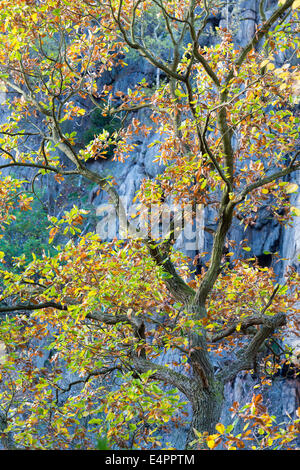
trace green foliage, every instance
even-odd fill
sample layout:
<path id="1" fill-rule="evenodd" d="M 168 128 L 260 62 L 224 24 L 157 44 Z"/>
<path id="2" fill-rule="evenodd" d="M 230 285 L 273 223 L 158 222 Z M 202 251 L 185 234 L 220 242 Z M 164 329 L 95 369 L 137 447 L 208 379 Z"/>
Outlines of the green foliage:
<path id="1" fill-rule="evenodd" d="M 107 437 L 106 436 L 102 438 L 100 438 L 98 439 L 96 449 L 99 450 L 110 450 L 108 443 Z"/>
<path id="2" fill-rule="evenodd" d="M 82 133 L 82 140 L 85 146 L 89 144 L 96 136 L 105 130 L 111 134 L 116 131 L 120 128 L 120 121 L 113 117 L 109 116 L 103 116 L 101 109 L 95 109 L 91 114 L 90 120 L 90 124 L 89 128 Z M 106 154 L 108 158 L 113 156 L 114 146 L 110 146 L 110 147 Z"/>
<path id="3" fill-rule="evenodd" d="M 54 250 L 48 243 L 48 239 L 49 237 L 47 228 L 49 224 L 47 213 L 40 202 L 36 198 L 32 202 L 32 209 L 24 211 L 20 207 L 16 208 L 12 211 L 12 215 L 16 218 L 6 228 L 3 236 L 0 240 L 0 251 L 5 252 L 5 259 L 7 267 L 10 267 L 12 263 L 12 259 L 23 255 L 26 264 L 33 260 L 32 253 L 36 255 L 37 258 L 41 257 L 44 251 L 48 254 L 54 254 Z"/>

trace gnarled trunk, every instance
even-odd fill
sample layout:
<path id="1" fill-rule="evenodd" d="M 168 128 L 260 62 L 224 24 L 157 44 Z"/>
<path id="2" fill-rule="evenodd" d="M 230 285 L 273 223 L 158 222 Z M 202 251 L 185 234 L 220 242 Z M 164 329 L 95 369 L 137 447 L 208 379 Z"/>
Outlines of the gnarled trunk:
<path id="1" fill-rule="evenodd" d="M 215 426 L 219 422 L 223 403 L 223 384 L 220 382 L 215 382 L 206 389 L 195 386 L 194 389 L 194 393 L 191 401 L 193 414 L 191 423 L 186 442 L 186 449 L 190 449 L 197 448 L 197 445 L 190 445 L 196 438 L 194 430 L 201 432 L 201 433 L 206 432 L 213 435 L 216 431 Z"/>
<path id="2" fill-rule="evenodd" d="M 186 448 L 190 449 L 198 446 L 189 444 L 196 439 L 194 430 L 211 434 L 215 433 L 215 426 L 219 421 L 221 413 L 223 401 L 223 394 L 224 386 L 223 381 L 216 380 L 213 364 L 207 346 L 205 329 L 204 328 L 197 333 L 190 331 L 189 336 L 189 352 L 190 360 L 193 372 L 191 389 L 188 397 L 191 403 L 193 415 L 186 443 Z M 192 303 L 186 307 L 191 314 L 197 319 L 205 317 L 206 313 L 205 305 Z"/>

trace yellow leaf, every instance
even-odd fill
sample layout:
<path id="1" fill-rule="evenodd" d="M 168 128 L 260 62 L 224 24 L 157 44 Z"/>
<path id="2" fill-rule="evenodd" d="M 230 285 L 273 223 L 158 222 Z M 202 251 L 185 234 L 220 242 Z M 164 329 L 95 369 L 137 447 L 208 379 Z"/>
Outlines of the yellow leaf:
<path id="1" fill-rule="evenodd" d="M 207 440 L 207 444 L 210 449 L 213 449 L 215 446 L 215 441 L 214 439 L 208 438 Z"/>
<path id="2" fill-rule="evenodd" d="M 240 331 L 241 327 L 241 323 L 239 323 L 236 327 L 236 331 Z"/>
<path id="3" fill-rule="evenodd" d="M 288 194 L 295 193 L 298 189 L 298 184 L 294 183 L 290 183 L 285 186 L 285 192 Z"/>
<path id="4" fill-rule="evenodd" d="M 264 67 L 269 63 L 269 59 L 265 59 L 260 65 L 262 69 Z"/>
<path id="5" fill-rule="evenodd" d="M 266 67 L 268 71 L 269 69 L 270 71 L 275 69 L 275 65 L 271 62 L 269 63 L 268 63 Z"/>
<path id="6" fill-rule="evenodd" d="M 300 209 L 294 206 L 291 206 L 291 210 L 293 214 L 294 215 L 298 217 L 300 217 Z"/>
<path id="7" fill-rule="evenodd" d="M 292 9 L 295 9 L 300 8 L 300 0 L 295 0 L 292 6 Z"/>
<path id="8" fill-rule="evenodd" d="M 195 432 L 196 437 L 201 438 L 202 437 L 202 433 L 198 431 L 194 428 L 193 429 L 194 434 Z M 300 408 L 299 409 L 300 411 Z"/>
<path id="9" fill-rule="evenodd" d="M 221 434 L 223 434 L 225 431 L 225 426 L 223 424 L 219 423 L 216 425 L 216 430 Z"/>

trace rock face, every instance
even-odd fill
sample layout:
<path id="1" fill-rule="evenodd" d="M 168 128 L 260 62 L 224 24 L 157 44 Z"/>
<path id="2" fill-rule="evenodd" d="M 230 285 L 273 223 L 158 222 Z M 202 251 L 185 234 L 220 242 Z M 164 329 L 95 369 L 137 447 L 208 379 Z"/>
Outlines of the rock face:
<path id="1" fill-rule="evenodd" d="M 257 223 L 245 233 L 238 224 L 233 226 L 229 238 L 235 239 L 238 245 L 242 239 L 247 238 L 253 254 L 258 258 L 262 266 L 269 266 L 273 263 L 272 256 L 264 253 L 277 253 L 287 261 L 276 264 L 276 272 L 279 282 L 283 277 L 287 263 L 298 267 L 297 258 L 300 252 L 300 219 L 296 218 L 293 226 L 284 231 L 275 220 L 271 219 L 265 209 L 260 214 Z M 133 200 L 135 194 L 144 178 L 152 178 L 163 171 L 163 167 L 153 161 L 156 154 L 156 146 L 148 147 L 157 137 L 152 133 L 142 141 L 136 141 L 137 146 L 135 152 L 124 163 L 114 162 L 110 160 L 101 160 L 89 163 L 90 168 L 97 172 L 113 175 L 117 183 L 120 196 L 126 197 L 129 202 Z M 217 26 L 224 27 L 234 25 L 236 32 L 236 42 L 244 46 L 252 36 L 259 19 L 259 0 L 238 1 L 235 5 L 227 0 L 220 17 L 210 19 L 209 27 Z M 291 376 L 277 375 L 274 380 L 271 388 L 266 387 L 265 394 L 265 400 L 270 406 L 271 414 L 278 416 L 280 423 L 287 415 L 294 416 L 296 408 L 300 405 L 299 388 L 299 380 Z M 104 83 L 112 85 L 117 89 L 126 92 L 129 87 L 145 78 L 148 83 L 155 83 L 158 77 L 155 70 L 145 60 L 136 58 L 128 61 L 128 67 L 114 70 L 102 79 Z M 225 403 L 222 415 L 222 422 L 228 423 L 232 420 L 228 410 L 234 401 L 244 403 L 250 400 L 257 379 L 249 374 L 240 373 L 232 383 L 227 384 L 225 391 Z M 48 201 L 54 211 L 55 201 L 61 188 L 49 181 L 44 180 L 48 193 Z M 175 430 L 171 440 L 175 448 L 180 449 L 184 448 L 185 438 L 185 429 Z M 96 207 L 108 202 L 106 194 L 102 193 L 97 194 L 97 188 L 90 192 L 90 199 Z M 212 245 L 212 237 L 209 233 L 203 232 L 199 236 L 201 248 L 210 253 Z M 213 227 L 214 214 L 207 210 L 204 215 L 205 219 L 205 225 Z M 140 121 L 146 124 L 149 119 L 146 111 L 139 111 L 137 116 Z M 294 206 L 300 207 L 300 196 L 292 195 L 292 201 Z M 266 9 L 272 8 L 278 2 L 275 0 L 266 0 Z M 296 349 L 300 350 L 298 338 L 290 338 L 291 343 Z M 299 174 L 291 178 L 300 185 Z M 2 123 L 6 116 L 1 114 Z M 209 42 L 209 34 L 205 41 Z"/>

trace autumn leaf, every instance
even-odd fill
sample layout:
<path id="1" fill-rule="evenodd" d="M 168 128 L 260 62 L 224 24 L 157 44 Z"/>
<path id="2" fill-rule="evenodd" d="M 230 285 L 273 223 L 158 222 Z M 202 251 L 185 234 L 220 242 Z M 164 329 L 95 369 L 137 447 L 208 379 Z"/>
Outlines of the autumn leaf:
<path id="1" fill-rule="evenodd" d="M 288 183 L 285 187 L 285 191 L 288 195 L 289 194 L 295 193 L 298 189 L 298 184 L 294 183 Z"/>
<path id="2" fill-rule="evenodd" d="M 294 216 L 300 217 L 300 209 L 298 207 L 292 206 L 290 208 L 293 215 L 296 215 Z"/>
<path id="3" fill-rule="evenodd" d="M 207 445 L 211 450 L 215 448 L 216 446 L 215 439 L 213 437 L 209 437 L 208 439 L 207 437 L 206 443 L 207 441 Z"/>
<path id="4" fill-rule="evenodd" d="M 224 434 L 225 430 L 225 426 L 221 423 L 219 423 L 216 425 L 216 429 L 220 434 Z"/>

